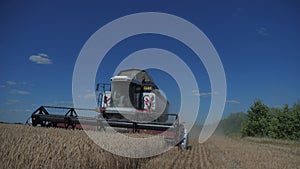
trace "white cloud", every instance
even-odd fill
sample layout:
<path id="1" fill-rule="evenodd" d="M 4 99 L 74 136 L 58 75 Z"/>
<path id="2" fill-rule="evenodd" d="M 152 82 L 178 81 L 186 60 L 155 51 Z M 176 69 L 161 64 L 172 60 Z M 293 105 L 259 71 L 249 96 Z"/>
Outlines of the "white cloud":
<path id="1" fill-rule="evenodd" d="M 84 96 L 84 99 L 89 100 L 95 100 L 96 98 L 96 96 L 94 92 L 90 93 L 89 93 Z"/>
<path id="2" fill-rule="evenodd" d="M 226 103 L 237 104 L 241 103 L 237 100 L 227 100 Z"/>
<path id="3" fill-rule="evenodd" d="M 193 93 L 199 93 L 199 90 L 192 90 Z"/>
<path id="4" fill-rule="evenodd" d="M 21 101 L 17 100 L 7 100 L 5 104 L 9 105 L 13 105 L 19 103 Z"/>
<path id="5" fill-rule="evenodd" d="M 267 28 L 263 27 L 259 27 L 261 28 L 256 29 L 257 33 L 262 36 L 268 36 L 269 34 Z"/>
<path id="6" fill-rule="evenodd" d="M 12 85 L 16 85 L 17 83 L 13 81 L 6 81 L 7 84 Z"/>
<path id="7" fill-rule="evenodd" d="M 33 84 L 26 82 L 22 81 L 24 82 L 18 82 L 9 80 L 7 81 L 6 82 L 7 86 L 3 85 L 0 85 L 0 89 L 2 86 L 2 88 L 11 86 L 16 85 L 22 85 L 27 86 L 25 85 L 29 86 L 33 86 Z"/>
<path id="8" fill-rule="evenodd" d="M 10 94 L 14 94 L 27 95 L 32 94 L 30 92 L 21 90 L 13 89 L 9 91 Z"/>
<path id="9" fill-rule="evenodd" d="M 196 93 L 197 96 L 211 96 L 213 94 L 209 92 L 210 93 Z"/>
<path id="10" fill-rule="evenodd" d="M 38 55 L 42 56 L 43 57 L 48 57 L 48 55 L 44 53 L 39 53 Z"/>
<path id="11" fill-rule="evenodd" d="M 47 56 L 49 55 L 42 53 L 38 53 L 40 54 L 30 56 L 29 59 L 31 61 L 38 64 L 52 64 L 52 60 Z"/>
<path id="12" fill-rule="evenodd" d="M 192 90 L 192 91 L 195 96 L 204 97 L 208 97 L 214 94 L 216 95 L 217 93 L 206 92 L 202 93 L 197 90 Z"/>

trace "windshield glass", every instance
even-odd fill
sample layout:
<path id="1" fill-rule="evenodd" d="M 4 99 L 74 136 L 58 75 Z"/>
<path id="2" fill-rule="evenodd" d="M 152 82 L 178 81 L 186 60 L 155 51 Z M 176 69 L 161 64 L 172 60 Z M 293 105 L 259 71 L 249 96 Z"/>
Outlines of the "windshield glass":
<path id="1" fill-rule="evenodd" d="M 142 100 L 141 91 L 141 86 L 135 83 L 123 81 L 114 81 L 112 82 L 111 91 L 112 96 L 111 94 L 112 102 L 111 107 L 125 107 L 132 108 L 141 109 L 142 103 L 141 98 Z"/>

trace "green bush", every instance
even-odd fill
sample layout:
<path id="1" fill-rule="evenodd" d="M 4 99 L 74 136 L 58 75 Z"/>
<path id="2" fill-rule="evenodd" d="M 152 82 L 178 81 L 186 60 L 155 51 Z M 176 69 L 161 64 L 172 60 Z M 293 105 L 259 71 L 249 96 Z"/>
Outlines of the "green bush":
<path id="1" fill-rule="evenodd" d="M 249 109 L 247 113 L 247 118 L 243 124 L 241 132 L 242 132 L 242 136 L 267 137 L 279 139 L 283 139 L 300 140 L 300 104 L 299 102 L 294 105 L 293 108 L 289 108 L 286 104 L 282 109 L 276 108 L 270 108 L 264 104 L 261 100 L 256 100 L 252 106 Z"/>

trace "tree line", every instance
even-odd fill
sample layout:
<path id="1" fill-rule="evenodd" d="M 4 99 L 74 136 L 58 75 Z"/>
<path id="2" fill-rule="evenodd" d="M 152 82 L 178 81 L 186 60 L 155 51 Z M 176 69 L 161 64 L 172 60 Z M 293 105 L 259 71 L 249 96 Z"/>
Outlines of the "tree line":
<path id="1" fill-rule="evenodd" d="M 266 105 L 260 100 L 256 100 L 250 107 L 246 113 L 240 112 L 231 114 L 230 116 L 225 119 L 221 121 L 220 126 L 223 130 L 226 135 L 235 134 L 239 134 L 243 137 L 247 136 L 254 137 L 266 137 L 278 139 L 283 139 L 300 140 L 300 102 L 295 103 L 291 108 L 287 104 L 282 107 L 284 108 L 270 108 Z"/>
<path id="2" fill-rule="evenodd" d="M 300 139 L 300 102 L 296 103 L 293 107 L 289 108 L 287 104 L 282 107 L 284 108 L 270 108 L 264 104 L 261 100 L 256 100 L 252 106 L 249 109 L 247 113 L 247 118 L 242 127 L 241 131 L 243 136 L 269 137 L 279 139 L 290 139 L 295 140 Z"/>

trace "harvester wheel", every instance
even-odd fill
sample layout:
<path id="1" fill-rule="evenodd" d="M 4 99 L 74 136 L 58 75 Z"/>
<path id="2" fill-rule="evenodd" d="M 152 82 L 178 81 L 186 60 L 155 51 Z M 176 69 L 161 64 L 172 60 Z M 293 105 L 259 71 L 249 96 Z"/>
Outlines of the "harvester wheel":
<path id="1" fill-rule="evenodd" d="M 37 123 L 35 121 L 32 121 L 32 126 L 35 126 L 33 127 L 37 126 Z"/>
<path id="2" fill-rule="evenodd" d="M 51 127 L 55 127 L 56 128 L 57 127 L 57 123 L 51 123 Z"/>
<path id="3" fill-rule="evenodd" d="M 76 126 L 76 124 L 70 122 L 66 122 L 65 124 L 65 128 L 68 129 L 69 127 L 70 125 L 73 130 L 74 130 Z"/>
<path id="4" fill-rule="evenodd" d="M 72 123 L 74 124 L 70 124 L 72 125 L 72 129 L 74 130 L 76 126 L 76 124 Z"/>
<path id="5" fill-rule="evenodd" d="M 66 123 L 65 124 L 65 128 L 68 129 L 70 125 L 68 122 Z"/>

